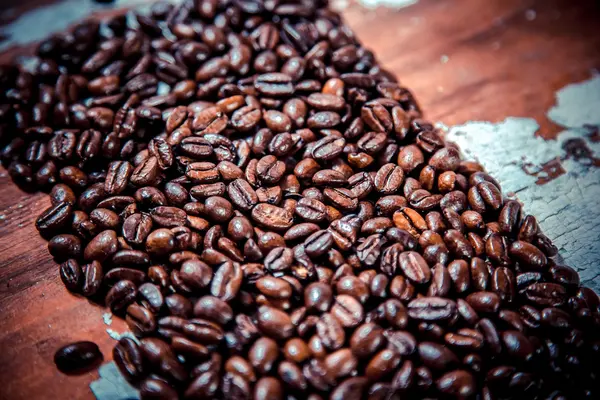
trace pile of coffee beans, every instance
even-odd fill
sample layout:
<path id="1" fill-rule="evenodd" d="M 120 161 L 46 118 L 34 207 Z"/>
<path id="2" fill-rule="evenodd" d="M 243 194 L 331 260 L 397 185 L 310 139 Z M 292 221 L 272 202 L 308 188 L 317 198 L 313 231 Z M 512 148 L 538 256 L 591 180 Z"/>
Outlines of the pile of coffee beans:
<path id="1" fill-rule="evenodd" d="M 323 0 L 187 0 L 177 5 L 156 2 L 149 15 L 137 13 L 97 23 L 87 22 L 41 43 L 35 58 L 26 65 L 1 66 L 0 116 L 1 156 L 15 182 L 26 188 L 50 190 L 52 205 L 35 222 L 60 266 L 60 275 L 68 290 L 104 303 L 116 315 L 123 317 L 138 340 L 123 338 L 116 346 L 112 357 L 126 378 L 140 389 L 142 398 L 184 399 L 572 399 L 597 398 L 600 349 L 599 297 L 581 285 L 576 271 L 551 259 L 558 251 L 517 201 L 503 198 L 500 184 L 476 162 L 461 160 L 460 154 L 423 116 L 411 93 L 383 68 Z M 76 349 L 60 359 L 62 364 L 85 364 L 85 360 L 73 360 Z M 88 344 L 80 352 L 83 359 L 92 353 Z"/>

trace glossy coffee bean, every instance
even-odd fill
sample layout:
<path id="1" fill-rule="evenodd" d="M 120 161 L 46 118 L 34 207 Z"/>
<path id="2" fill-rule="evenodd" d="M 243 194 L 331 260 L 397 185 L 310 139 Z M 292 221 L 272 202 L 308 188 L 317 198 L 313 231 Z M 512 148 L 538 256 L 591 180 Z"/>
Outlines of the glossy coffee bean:
<path id="1" fill-rule="evenodd" d="M 65 373 L 75 373 L 84 372 L 89 368 L 94 366 L 101 361 L 103 357 L 98 347 L 95 343 L 87 341 L 80 341 L 64 346 L 57 350 L 54 356 L 54 362 L 59 370 Z"/>

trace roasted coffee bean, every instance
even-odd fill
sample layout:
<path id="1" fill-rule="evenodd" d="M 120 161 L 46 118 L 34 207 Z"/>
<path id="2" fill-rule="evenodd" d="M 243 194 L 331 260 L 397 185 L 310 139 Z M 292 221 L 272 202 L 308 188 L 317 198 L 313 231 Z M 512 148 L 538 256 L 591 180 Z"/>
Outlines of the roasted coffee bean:
<path id="1" fill-rule="evenodd" d="M 104 187 L 106 194 L 111 195 L 117 195 L 122 193 L 125 189 L 133 172 L 133 167 L 128 162 L 122 161 L 115 161 L 110 164 L 107 174 L 105 182 Z"/>
<path id="2" fill-rule="evenodd" d="M 294 327 L 288 314 L 280 310 L 267 306 L 263 306 L 258 310 L 257 323 L 258 328 L 265 334 L 276 339 L 283 339 L 288 338 L 293 334 Z"/>
<path id="3" fill-rule="evenodd" d="M 293 223 L 293 216 L 285 209 L 273 205 L 262 203 L 257 205 L 252 209 L 251 216 L 256 223 L 267 228 L 275 230 L 284 230 L 290 228 Z"/>
<path id="4" fill-rule="evenodd" d="M 279 355 L 279 349 L 276 342 L 274 340 L 267 337 L 262 337 L 257 340 L 254 343 L 248 351 L 248 358 L 253 367 L 260 373 L 263 374 L 270 372 L 273 367 L 275 361 Z"/>
<path id="5" fill-rule="evenodd" d="M 396 193 L 402 185 L 404 179 L 404 175 L 403 171 L 399 166 L 389 163 L 381 167 L 377 173 L 373 181 L 376 190 L 383 195 L 392 194 Z"/>
<path id="6" fill-rule="evenodd" d="M 398 255 L 398 265 L 405 276 L 412 281 L 418 284 L 427 283 L 431 277 L 431 272 L 427 263 L 419 253 L 412 251 L 403 252 Z"/>
<path id="7" fill-rule="evenodd" d="M 547 264 L 547 259 L 543 252 L 533 245 L 523 241 L 516 241 L 511 244 L 509 251 L 510 255 L 520 262 L 525 267 L 529 269 L 540 270 L 544 269 Z"/>
<path id="8" fill-rule="evenodd" d="M 70 258 L 79 258 L 82 250 L 81 241 L 77 236 L 68 234 L 62 234 L 55 236 L 49 241 L 48 245 L 48 249 L 50 253 L 57 261 L 61 261 Z"/>
<path id="9" fill-rule="evenodd" d="M 100 288 L 102 283 L 103 275 L 102 265 L 96 259 L 89 264 L 82 266 L 83 277 L 83 281 L 81 289 L 82 294 L 87 297 L 93 296 Z"/>
<path id="10" fill-rule="evenodd" d="M 112 256 L 118 250 L 118 244 L 116 232 L 112 230 L 105 230 L 93 238 L 86 247 L 83 254 L 84 258 L 89 261 L 94 260 L 102 262 Z"/>
<path id="11" fill-rule="evenodd" d="M 344 327 L 355 327 L 364 319 L 364 311 L 362 305 L 352 296 L 342 294 L 337 296 L 331 310 L 332 315 L 339 320 Z"/>
<path id="12" fill-rule="evenodd" d="M 77 261 L 73 259 L 69 259 L 60 265 L 60 276 L 63 283 L 68 290 L 73 292 L 77 292 L 81 288 L 83 280 L 83 274 L 82 270 Z"/>
<path id="13" fill-rule="evenodd" d="M 136 299 L 137 293 L 137 289 L 133 282 L 125 280 L 121 280 L 114 285 L 108 292 L 106 296 L 105 303 L 110 308 L 112 312 L 116 314 L 124 310 L 130 304 Z"/>
<path id="14" fill-rule="evenodd" d="M 295 209 L 295 213 L 303 219 L 307 221 L 312 222 L 318 223 L 322 221 L 327 218 L 327 209 L 325 205 L 321 202 L 315 199 L 307 198 L 303 198 L 298 201 Z"/>
<path id="15" fill-rule="evenodd" d="M 61 372 L 68 373 L 86 372 L 90 368 L 101 362 L 103 357 L 98 347 L 95 343 L 87 341 L 80 341 L 62 347 L 54 354 L 54 361 L 57 367 Z"/>
<path id="16" fill-rule="evenodd" d="M 136 342 L 130 338 L 126 337 L 120 339 L 118 343 L 113 350 L 113 360 L 126 379 L 131 382 L 137 382 L 145 376 L 146 370 L 140 349 Z"/>
<path id="17" fill-rule="evenodd" d="M 132 304 L 127 307 L 126 314 L 126 321 L 129 328 L 136 336 L 140 337 L 150 335 L 156 330 L 157 326 L 154 314 L 146 308 L 136 304 Z"/>
<path id="18" fill-rule="evenodd" d="M 468 398 L 474 396 L 477 390 L 475 379 L 469 372 L 462 370 L 454 370 L 454 371 L 446 373 L 437 380 L 436 385 L 438 389 L 441 393 L 459 398 Z"/>
<path id="19" fill-rule="evenodd" d="M 68 224 L 73 211 L 73 208 L 71 203 L 64 201 L 53 206 L 44 211 L 38 218 L 36 221 L 36 227 L 41 234 L 44 235 L 61 230 L 63 228 Z"/>
<path id="20" fill-rule="evenodd" d="M 418 320 L 429 321 L 442 321 L 451 319 L 456 315 L 457 311 L 456 303 L 449 299 L 437 297 L 423 297 L 411 301 L 408 305 L 408 313 L 410 317 Z"/>

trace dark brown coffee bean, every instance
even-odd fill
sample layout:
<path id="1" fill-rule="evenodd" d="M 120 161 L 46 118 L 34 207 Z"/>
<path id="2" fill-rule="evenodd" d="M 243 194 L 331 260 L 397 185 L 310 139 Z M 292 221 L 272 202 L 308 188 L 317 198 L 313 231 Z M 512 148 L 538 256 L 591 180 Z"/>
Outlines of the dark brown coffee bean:
<path id="1" fill-rule="evenodd" d="M 471 294 L 466 297 L 466 301 L 472 306 L 474 310 L 480 313 L 497 313 L 500 306 L 501 301 L 498 295 L 492 292 L 477 292 Z"/>
<path id="2" fill-rule="evenodd" d="M 36 221 L 36 227 L 43 235 L 58 231 L 68 224 L 72 214 L 73 210 L 72 204 L 68 202 L 61 202 L 47 209 L 40 215 Z"/>
<path id="3" fill-rule="evenodd" d="M 286 210 L 276 206 L 264 203 L 262 203 L 255 206 L 252 210 L 251 215 L 254 221 L 260 225 L 264 226 L 267 228 L 281 231 L 290 228 L 293 223 L 293 216 Z"/>
<path id="4" fill-rule="evenodd" d="M 284 279 L 267 276 L 261 278 L 256 281 L 256 287 L 261 293 L 270 298 L 279 299 L 287 299 L 291 297 L 292 293 L 292 286 L 286 281 Z"/>
<path id="5" fill-rule="evenodd" d="M 524 288 L 524 293 L 526 298 L 533 303 L 540 306 L 553 307 L 557 307 L 563 305 L 566 300 L 567 292 L 564 286 L 552 283 L 534 283 Z"/>
<path id="6" fill-rule="evenodd" d="M 60 265 L 60 276 L 62 281 L 66 288 L 70 291 L 75 292 L 79 291 L 83 282 L 83 273 L 77 261 L 73 259 L 69 259 Z"/>
<path id="7" fill-rule="evenodd" d="M 225 326 L 233 317 L 233 312 L 230 306 L 225 301 L 213 296 L 204 296 L 197 301 L 194 306 L 193 312 L 196 317 L 208 319 Z"/>
<path id="8" fill-rule="evenodd" d="M 276 97 L 287 96 L 293 94 L 294 90 L 291 77 L 288 75 L 280 73 L 269 73 L 258 76 L 255 80 L 254 85 L 257 91 L 262 94 L 269 97 Z"/>
<path id="9" fill-rule="evenodd" d="M 149 215 L 137 213 L 130 216 L 124 221 L 122 231 L 123 236 L 128 243 L 132 245 L 141 245 L 144 243 L 152 228 L 152 219 Z"/>
<path id="10" fill-rule="evenodd" d="M 62 261 L 69 258 L 79 258 L 82 250 L 81 241 L 77 236 L 68 234 L 62 234 L 55 236 L 49 241 L 48 245 L 48 249 L 51 255 L 58 261 Z"/>
<path id="11" fill-rule="evenodd" d="M 125 280 L 121 280 L 114 285 L 108 292 L 105 299 L 105 304 L 110 308 L 112 312 L 116 314 L 126 309 L 128 305 L 135 301 L 137 294 L 137 288 L 133 282 Z"/>
<path id="12" fill-rule="evenodd" d="M 355 327 L 362 322 L 364 315 L 363 307 L 354 297 L 342 294 L 337 296 L 331 310 L 332 315 L 339 320 L 344 327 Z"/>
<path id="13" fill-rule="evenodd" d="M 438 297 L 423 297 L 411 301 L 408 305 L 408 313 L 410 317 L 418 320 L 431 321 L 442 321 L 451 319 L 456 315 L 457 311 L 456 303 L 452 300 Z"/>
<path id="14" fill-rule="evenodd" d="M 211 285 L 211 294 L 214 296 L 219 298 L 224 301 L 229 301 L 236 297 L 242 284 L 243 274 L 241 267 L 237 263 L 227 262 L 220 267 L 215 273 Z"/>
<path id="15" fill-rule="evenodd" d="M 474 396 L 477 390 L 477 387 L 475 379 L 469 372 L 462 370 L 454 370 L 443 375 L 437 380 L 436 385 L 439 391 L 443 394 L 460 398 L 468 398 Z"/>
<path id="16" fill-rule="evenodd" d="M 140 349 L 136 342 L 132 339 L 126 337 L 119 340 L 118 344 L 113 348 L 113 359 L 120 371 L 129 382 L 137 382 L 145 376 L 146 370 Z"/>
<path id="17" fill-rule="evenodd" d="M 321 202 L 315 199 L 307 198 L 303 198 L 298 201 L 295 209 L 295 213 L 306 221 L 318 223 L 326 219 L 327 215 L 327 210 L 325 205 Z"/>
<path id="18" fill-rule="evenodd" d="M 397 193 L 404 180 L 404 174 L 401 168 L 396 165 L 390 163 L 383 165 L 377 173 L 374 179 L 374 185 L 376 190 L 384 195 Z"/>
<path id="19" fill-rule="evenodd" d="M 83 254 L 85 259 L 89 261 L 93 260 L 97 260 L 101 262 L 112 256 L 118 250 L 118 244 L 116 232 L 112 230 L 105 230 L 92 239 L 86 247 Z"/>
<path id="20" fill-rule="evenodd" d="M 431 272 L 427 263 L 419 253 L 412 251 L 403 252 L 398 255 L 398 265 L 405 276 L 412 281 L 418 284 L 429 282 L 431 278 Z"/>
<path id="21" fill-rule="evenodd" d="M 258 310 L 257 321 L 257 325 L 263 333 L 278 340 L 288 338 L 293 334 L 294 327 L 288 314 L 280 310 L 267 306 L 263 306 Z"/>
<path id="22" fill-rule="evenodd" d="M 89 368 L 94 366 L 101 362 L 103 357 L 98 347 L 95 343 L 87 341 L 80 341 L 64 346 L 57 350 L 54 356 L 54 361 L 58 369 L 62 372 L 67 373 L 86 372 Z"/>
<path id="23" fill-rule="evenodd" d="M 369 362 L 366 367 L 365 372 L 366 377 L 373 381 L 377 381 L 394 372 L 400 363 L 400 355 L 391 349 L 384 349 L 375 355 Z"/>
<path id="24" fill-rule="evenodd" d="M 178 398 L 177 391 L 170 386 L 164 381 L 160 379 L 152 378 L 146 378 L 140 385 L 140 395 L 144 398 L 152 399 L 155 398 L 159 398 L 163 399 L 174 400 Z"/>
<path id="25" fill-rule="evenodd" d="M 337 208 L 348 211 L 351 211 L 356 209 L 358 205 L 358 200 L 352 191 L 344 188 L 326 188 L 323 192 L 325 198 L 333 205 Z"/>
<path id="26" fill-rule="evenodd" d="M 273 368 L 275 360 L 279 357 L 279 349 L 276 342 L 274 340 L 267 337 L 262 337 L 255 341 L 248 352 L 248 358 L 253 367 L 260 373 L 263 374 L 268 373 Z"/>
<path id="27" fill-rule="evenodd" d="M 71 204 L 75 204 L 77 199 L 72 189 L 68 186 L 64 184 L 57 184 L 53 186 L 50 195 L 51 201 L 53 206 L 54 206 L 63 202 L 69 203 Z"/>
<path id="28" fill-rule="evenodd" d="M 541 270 L 545 268 L 547 264 L 547 259 L 543 252 L 533 245 L 523 241 L 516 241 L 511 244 L 509 251 L 510 256 L 515 258 L 521 264 L 528 269 Z"/>
<path id="29" fill-rule="evenodd" d="M 166 228 L 162 228 L 152 231 L 147 237 L 145 243 L 145 248 L 147 252 L 151 255 L 160 256 L 165 256 L 169 254 L 175 247 L 175 237 L 172 231 Z"/>
<path id="30" fill-rule="evenodd" d="M 157 326 L 154 314 L 148 309 L 137 304 L 132 304 L 127 307 L 126 314 L 126 321 L 129 328 L 136 336 L 140 337 L 150 335 L 156 330 Z"/>

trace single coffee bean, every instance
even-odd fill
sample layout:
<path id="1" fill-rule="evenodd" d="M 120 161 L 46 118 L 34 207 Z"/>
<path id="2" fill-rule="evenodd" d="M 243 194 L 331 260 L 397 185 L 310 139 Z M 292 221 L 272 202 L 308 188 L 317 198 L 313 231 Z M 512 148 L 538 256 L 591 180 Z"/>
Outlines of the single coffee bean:
<path id="1" fill-rule="evenodd" d="M 113 350 L 113 360 L 126 379 L 131 382 L 136 382 L 143 378 L 146 372 L 141 352 L 138 345 L 133 339 L 125 337 L 120 339 L 118 343 Z"/>
<path id="2" fill-rule="evenodd" d="M 418 320 L 431 321 L 444 321 L 453 318 L 456 314 L 457 310 L 456 303 L 449 299 L 437 297 L 423 297 L 411 301 L 408 305 L 408 313 L 410 317 Z"/>
<path id="3" fill-rule="evenodd" d="M 62 282 L 69 291 L 75 292 L 80 291 L 83 280 L 83 274 L 82 270 L 77 261 L 73 259 L 69 259 L 60 265 L 60 274 Z"/>
<path id="4" fill-rule="evenodd" d="M 87 341 L 79 341 L 62 347 L 54 354 L 54 361 L 57 367 L 61 372 L 68 373 L 73 373 L 86 372 L 86 370 L 100 362 L 103 357 L 98 347 L 95 343 Z"/>

